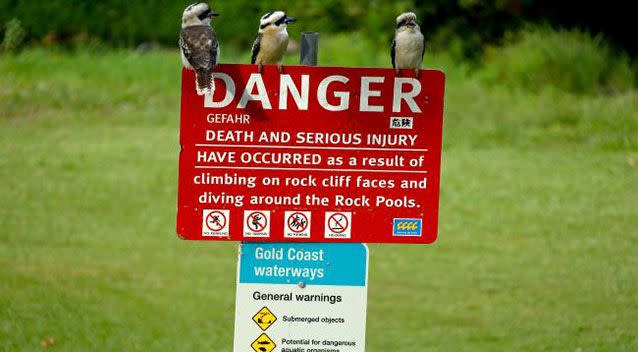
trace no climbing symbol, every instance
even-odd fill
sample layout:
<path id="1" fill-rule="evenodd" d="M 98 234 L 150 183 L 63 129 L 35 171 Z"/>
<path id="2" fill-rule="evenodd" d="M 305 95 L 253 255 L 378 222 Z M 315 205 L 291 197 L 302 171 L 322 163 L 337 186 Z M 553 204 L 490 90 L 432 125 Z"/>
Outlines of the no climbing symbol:
<path id="1" fill-rule="evenodd" d="M 270 211 L 265 211 L 245 210 L 244 213 L 244 237 L 252 238 L 265 238 L 270 237 Z"/>
<path id="2" fill-rule="evenodd" d="M 248 229 L 254 232 L 260 232 L 264 230 L 266 228 L 267 224 L 267 218 L 265 214 L 261 212 L 257 211 L 250 213 L 248 217 L 247 222 Z"/>

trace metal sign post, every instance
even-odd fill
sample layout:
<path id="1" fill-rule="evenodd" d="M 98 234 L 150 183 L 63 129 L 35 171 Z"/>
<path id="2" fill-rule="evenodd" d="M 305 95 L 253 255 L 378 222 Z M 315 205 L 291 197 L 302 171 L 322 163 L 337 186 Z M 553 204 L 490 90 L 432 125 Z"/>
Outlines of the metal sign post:
<path id="1" fill-rule="evenodd" d="M 315 32 L 302 32 L 300 55 L 300 64 L 304 66 L 318 66 L 318 55 L 319 33 Z"/>

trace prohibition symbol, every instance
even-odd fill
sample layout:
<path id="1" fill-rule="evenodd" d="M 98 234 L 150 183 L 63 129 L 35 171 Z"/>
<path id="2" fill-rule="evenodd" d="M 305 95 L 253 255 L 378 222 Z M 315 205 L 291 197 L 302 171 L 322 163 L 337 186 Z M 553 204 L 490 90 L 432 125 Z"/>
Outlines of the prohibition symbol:
<path id="1" fill-rule="evenodd" d="M 227 221 L 226 217 L 222 212 L 218 211 L 214 211 L 209 214 L 206 218 L 205 224 L 211 231 L 215 231 L 215 232 L 223 230 L 226 226 Z"/>
<path id="2" fill-rule="evenodd" d="M 302 233 L 307 229 L 309 222 L 307 217 L 304 213 L 300 212 L 294 212 L 288 217 L 287 224 L 288 229 L 294 233 Z"/>
<path id="3" fill-rule="evenodd" d="M 349 225 L 348 218 L 344 214 L 340 213 L 335 213 L 330 216 L 328 220 L 328 224 L 329 230 L 334 233 L 339 234 L 344 233 L 348 229 Z"/>
<path id="4" fill-rule="evenodd" d="M 268 220 L 265 214 L 258 211 L 256 211 L 249 214 L 246 220 L 246 224 L 249 230 L 255 232 L 262 232 L 267 226 Z"/>

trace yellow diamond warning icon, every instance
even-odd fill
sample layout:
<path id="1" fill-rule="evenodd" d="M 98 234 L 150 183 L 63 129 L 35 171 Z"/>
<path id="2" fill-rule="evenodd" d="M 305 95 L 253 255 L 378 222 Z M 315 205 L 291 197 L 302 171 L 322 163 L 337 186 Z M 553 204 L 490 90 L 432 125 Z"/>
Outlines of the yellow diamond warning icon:
<path id="1" fill-rule="evenodd" d="M 267 307 L 263 307 L 252 319 L 263 331 L 266 331 L 277 319 L 274 315 Z"/>
<path id="2" fill-rule="evenodd" d="M 273 351 L 276 347 L 275 343 L 264 333 L 262 333 L 251 345 L 251 346 L 255 352 L 269 352 Z"/>

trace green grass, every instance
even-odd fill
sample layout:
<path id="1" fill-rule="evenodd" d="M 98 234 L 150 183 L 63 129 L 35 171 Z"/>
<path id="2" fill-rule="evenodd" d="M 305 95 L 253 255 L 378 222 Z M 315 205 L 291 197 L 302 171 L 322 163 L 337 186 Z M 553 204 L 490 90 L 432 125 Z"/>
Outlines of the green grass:
<path id="1" fill-rule="evenodd" d="M 638 351 L 638 101 L 635 94 L 577 96 L 553 89 L 533 93 L 497 86 L 486 86 L 464 66 L 441 56 L 428 56 L 426 66 L 444 68 L 448 74 L 442 180 L 440 239 L 432 246 L 371 245 L 367 351 Z M 0 56 L 0 346 L 0 351 L 41 351 L 40 340 L 54 337 L 53 351 L 231 351 L 233 326 L 236 244 L 183 242 L 175 236 L 180 64 L 177 52 L 158 52 L 145 55 L 122 51 L 96 55 L 30 50 L 16 56 Z M 339 45 L 326 40 L 321 64 L 348 64 L 338 52 Z M 385 56 L 353 59 L 357 65 L 385 66 Z M 345 54 L 354 57 L 366 50 L 354 45 Z"/>
<path id="2" fill-rule="evenodd" d="M 507 46 L 488 49 L 483 75 L 488 82 L 504 83 L 514 87 L 523 87 L 527 90 L 538 92 L 549 86 L 579 94 L 593 94 L 627 92 L 637 87 L 636 74 L 632 70 L 632 64 L 626 53 L 616 53 L 601 35 L 594 37 L 587 33 L 576 30 L 565 30 L 557 31 L 544 27 L 529 27 L 512 35 Z"/>

